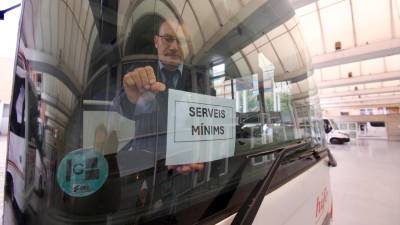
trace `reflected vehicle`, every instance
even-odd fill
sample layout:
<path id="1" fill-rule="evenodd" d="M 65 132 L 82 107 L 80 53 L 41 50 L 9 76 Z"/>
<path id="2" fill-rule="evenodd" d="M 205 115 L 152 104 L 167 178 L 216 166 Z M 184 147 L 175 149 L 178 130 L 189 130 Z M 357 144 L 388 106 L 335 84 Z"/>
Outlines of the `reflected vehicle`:
<path id="1" fill-rule="evenodd" d="M 38 90 L 35 88 L 40 80 L 40 74 L 32 73 L 30 64 L 26 59 L 22 52 L 18 52 L 16 59 L 16 64 L 12 103 L 13 106 L 10 111 L 10 126 L 8 144 L 8 148 L 14 150 L 8 154 L 7 160 L 6 181 L 7 182 L 6 191 L 17 215 L 22 218 L 28 207 L 28 203 L 34 194 L 40 198 L 45 190 L 46 172 L 44 168 L 42 138 L 43 124 L 40 118 L 43 118 L 40 112 L 38 97 Z M 27 79 L 27 75 L 32 75 L 31 79 Z"/>
<path id="2" fill-rule="evenodd" d="M 323 129 L 321 113 L 309 57 L 292 7 L 287 0 L 173 1 L 148 0 L 144 1 L 61 1 L 38 0 L 23 2 L 17 60 L 11 109 L 5 201 L 14 201 L 12 210 L 4 215 L 4 221 L 14 221 L 18 224 L 273 224 L 310 224 L 325 225 L 330 223 L 333 209 L 329 175 L 330 158 Z M 276 213 L 284 208 L 286 213 Z"/>
<path id="3" fill-rule="evenodd" d="M 347 131 L 340 130 L 335 122 L 331 119 L 324 118 L 323 120 L 324 122 L 324 128 L 326 136 L 327 141 L 332 144 L 342 144 L 350 141 L 350 136 Z"/>
<path id="4" fill-rule="evenodd" d="M 247 134 L 247 137 L 261 137 L 268 136 L 269 139 L 273 138 L 273 126 L 280 126 L 283 122 L 281 112 L 270 112 L 266 113 L 254 112 L 248 113 L 243 113 L 238 117 L 242 120 L 239 120 L 240 132 Z"/>
<path id="5" fill-rule="evenodd" d="M 253 136 L 254 137 L 260 137 L 262 132 L 262 127 L 264 124 L 265 123 L 261 123 L 260 118 L 258 117 L 260 117 L 259 113 L 251 113 L 251 114 L 239 122 L 239 124 L 241 131 L 242 132 L 247 134 L 247 137 Z"/>

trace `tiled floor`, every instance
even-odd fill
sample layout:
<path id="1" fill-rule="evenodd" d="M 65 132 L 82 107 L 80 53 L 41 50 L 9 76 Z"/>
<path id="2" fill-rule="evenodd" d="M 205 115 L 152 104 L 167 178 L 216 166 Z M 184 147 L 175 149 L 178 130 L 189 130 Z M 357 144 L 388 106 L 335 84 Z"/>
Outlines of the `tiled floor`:
<path id="1" fill-rule="evenodd" d="M 360 140 L 353 143 L 343 145 L 329 146 L 338 163 L 337 167 L 331 169 L 331 184 L 333 192 L 334 204 L 334 225 L 400 225 L 400 142 L 389 142 L 382 140 Z"/>
<path id="2" fill-rule="evenodd" d="M 334 200 L 334 220 L 333 225 L 400 225 L 400 142 L 389 142 L 382 140 L 361 140 L 356 142 L 343 145 L 329 145 L 338 163 L 337 167 L 331 169 L 331 182 Z M 3 207 L 3 192 L 6 149 L 6 137 L 0 135 L 0 215 L 2 215 Z"/>

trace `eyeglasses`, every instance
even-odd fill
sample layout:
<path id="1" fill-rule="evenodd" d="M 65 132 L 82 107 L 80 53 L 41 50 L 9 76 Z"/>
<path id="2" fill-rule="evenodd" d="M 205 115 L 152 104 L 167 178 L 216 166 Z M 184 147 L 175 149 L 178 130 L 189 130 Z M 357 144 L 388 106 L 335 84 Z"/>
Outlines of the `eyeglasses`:
<path id="1" fill-rule="evenodd" d="M 173 37 L 175 36 L 165 35 L 156 35 L 158 36 L 163 40 L 165 44 L 171 45 L 174 41 L 175 42 L 179 45 L 179 44 L 184 42 L 185 40 L 181 38 Z"/>

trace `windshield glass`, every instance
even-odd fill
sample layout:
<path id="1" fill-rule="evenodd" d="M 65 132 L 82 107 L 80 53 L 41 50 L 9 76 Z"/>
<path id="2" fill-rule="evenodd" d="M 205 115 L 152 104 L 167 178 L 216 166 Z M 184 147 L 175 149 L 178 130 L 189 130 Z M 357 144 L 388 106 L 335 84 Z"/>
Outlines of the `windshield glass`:
<path id="1" fill-rule="evenodd" d="M 334 120 L 330 119 L 329 120 L 331 125 L 334 130 L 339 130 L 338 126 Z"/>
<path id="2" fill-rule="evenodd" d="M 20 224 L 161 224 L 168 220 L 173 224 L 190 224 L 221 221 L 225 216 L 235 213 L 260 180 L 264 178 L 276 157 L 275 152 L 251 158 L 247 156 L 271 149 L 281 148 L 303 140 L 313 140 L 312 146 L 325 145 L 316 88 L 309 65 L 309 59 L 294 11 L 287 0 L 178 1 L 118 1 L 114 0 L 88 1 L 37 0 L 24 2 L 12 103 L 9 154 L 9 160 L 27 173 L 17 179 L 11 166 L 6 168 L 11 177 L 7 185 L 19 184 L 8 195 L 9 199 L 16 199 L 15 210 L 31 216 Z M 287 163 L 300 158 L 292 154 Z M 285 172 L 279 180 L 282 186 L 285 181 Z"/>

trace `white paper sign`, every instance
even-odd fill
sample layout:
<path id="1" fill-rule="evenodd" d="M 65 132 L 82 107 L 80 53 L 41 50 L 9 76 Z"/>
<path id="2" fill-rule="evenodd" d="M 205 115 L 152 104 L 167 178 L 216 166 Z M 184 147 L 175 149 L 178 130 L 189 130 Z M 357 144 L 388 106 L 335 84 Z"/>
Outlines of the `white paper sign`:
<path id="1" fill-rule="evenodd" d="M 177 165 L 211 161 L 230 157 L 234 155 L 234 151 L 236 132 L 235 104 L 234 100 L 227 99 L 187 92 L 169 89 L 168 106 L 168 126 L 166 156 L 166 165 Z"/>

